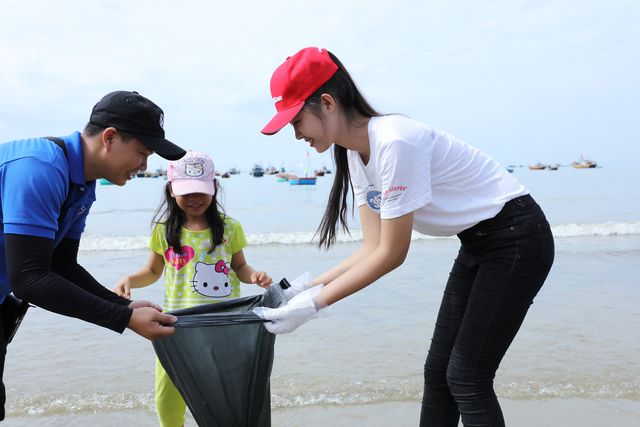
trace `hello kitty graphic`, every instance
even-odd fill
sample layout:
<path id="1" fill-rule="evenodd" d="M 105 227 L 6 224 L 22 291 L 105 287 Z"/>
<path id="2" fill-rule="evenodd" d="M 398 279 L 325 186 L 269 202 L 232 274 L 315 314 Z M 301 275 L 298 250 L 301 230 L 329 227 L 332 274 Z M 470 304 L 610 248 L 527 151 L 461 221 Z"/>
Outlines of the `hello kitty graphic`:
<path id="1" fill-rule="evenodd" d="M 197 163 L 185 163 L 185 174 L 190 177 L 198 177 L 203 175 L 204 171 L 204 165 L 201 161 Z"/>
<path id="2" fill-rule="evenodd" d="M 229 278 L 229 268 L 223 260 L 219 260 L 216 264 L 210 264 L 198 261 L 195 265 L 195 273 L 191 282 L 194 291 L 204 296 L 214 298 L 226 297 L 232 294 L 232 287 Z"/>

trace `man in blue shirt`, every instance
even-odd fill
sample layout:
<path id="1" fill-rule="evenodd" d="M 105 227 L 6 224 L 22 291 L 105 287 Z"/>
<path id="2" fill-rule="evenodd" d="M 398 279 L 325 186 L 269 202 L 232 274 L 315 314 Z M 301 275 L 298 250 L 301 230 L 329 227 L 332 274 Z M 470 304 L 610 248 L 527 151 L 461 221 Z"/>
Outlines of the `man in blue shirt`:
<path id="1" fill-rule="evenodd" d="M 146 169 L 148 156 L 155 152 L 169 160 L 179 159 L 185 154 L 184 150 L 165 139 L 163 127 L 164 113 L 158 106 L 136 92 L 116 91 L 106 95 L 94 106 L 88 123 L 82 133 L 77 132 L 61 138 L 39 138 L 11 141 L 0 145 L 0 381 L 3 373 L 6 347 L 16 327 L 15 307 L 20 306 L 18 298 L 42 308 L 64 315 L 78 318 L 121 333 L 128 327 L 145 338 L 152 339 L 173 334 L 176 317 L 162 313 L 160 307 L 148 301 L 131 301 L 116 295 L 97 282 L 77 261 L 79 241 L 85 227 L 85 221 L 95 197 L 96 178 L 105 178 L 121 187 L 139 171 Z M 5 389 L 0 385 L 0 420 L 4 419 Z"/>

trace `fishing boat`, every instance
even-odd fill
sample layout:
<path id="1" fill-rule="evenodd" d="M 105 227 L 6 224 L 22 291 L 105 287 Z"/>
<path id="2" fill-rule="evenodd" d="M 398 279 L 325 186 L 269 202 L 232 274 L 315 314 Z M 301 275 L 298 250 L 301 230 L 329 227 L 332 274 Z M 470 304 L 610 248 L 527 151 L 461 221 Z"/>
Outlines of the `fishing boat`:
<path id="1" fill-rule="evenodd" d="M 315 185 L 317 177 L 311 174 L 311 167 L 309 155 L 309 152 L 307 152 L 307 165 L 304 169 L 304 176 L 298 176 L 293 174 L 289 177 L 288 181 L 290 185 Z"/>
<path id="2" fill-rule="evenodd" d="M 295 175 L 289 173 L 283 172 L 279 172 L 281 173 L 276 174 L 276 178 L 278 182 L 286 182 L 288 181 L 290 177 L 295 177 Z"/>
<path id="3" fill-rule="evenodd" d="M 250 175 L 254 176 L 255 177 L 262 177 L 264 174 L 264 170 L 261 165 L 255 164 L 253 168 L 250 171 Z"/>
<path id="4" fill-rule="evenodd" d="M 571 163 L 574 168 L 582 169 L 595 168 L 597 167 L 597 162 L 592 160 L 584 159 L 583 159 L 581 155 L 581 158 L 579 162 L 575 161 Z"/>
<path id="5" fill-rule="evenodd" d="M 290 185 L 315 185 L 316 183 L 316 179 L 318 179 L 314 176 L 312 177 L 308 176 L 300 177 L 296 176 L 292 176 L 290 177 L 289 177 L 288 181 Z"/>
<path id="6" fill-rule="evenodd" d="M 547 165 L 541 163 L 537 163 L 534 165 L 530 165 L 527 167 L 531 170 L 542 170 L 546 169 Z"/>
<path id="7" fill-rule="evenodd" d="M 547 170 L 551 170 L 553 171 L 558 170 L 559 165 L 557 164 L 550 164 L 546 166 Z"/>

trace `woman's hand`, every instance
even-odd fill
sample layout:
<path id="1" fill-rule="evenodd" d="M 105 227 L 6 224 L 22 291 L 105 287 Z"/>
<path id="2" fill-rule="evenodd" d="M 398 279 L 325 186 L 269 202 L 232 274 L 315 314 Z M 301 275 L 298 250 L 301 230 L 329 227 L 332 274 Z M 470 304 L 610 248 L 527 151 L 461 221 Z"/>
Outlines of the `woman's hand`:
<path id="1" fill-rule="evenodd" d="M 312 279 L 313 281 L 313 277 L 310 272 L 306 272 L 301 275 L 297 277 L 290 282 L 290 287 L 284 290 L 284 294 L 287 301 L 291 300 L 294 297 L 305 290 L 313 286 Z"/>
<path id="2" fill-rule="evenodd" d="M 131 285 L 130 281 L 128 277 L 124 277 L 117 283 L 113 289 L 113 292 L 122 297 L 126 298 L 131 299 Z"/>
<path id="3" fill-rule="evenodd" d="M 263 288 L 267 288 L 271 286 L 272 282 L 272 279 L 266 272 L 262 271 L 253 271 L 250 276 L 251 283 L 255 284 Z"/>
<path id="4" fill-rule="evenodd" d="M 256 307 L 252 311 L 263 319 L 269 321 L 264 323 L 265 328 L 270 332 L 274 334 L 279 334 L 290 333 L 322 311 L 323 314 L 327 310 L 315 303 L 316 298 L 324 285 L 318 285 L 304 291 L 294 297 L 285 305 L 278 308 Z"/>

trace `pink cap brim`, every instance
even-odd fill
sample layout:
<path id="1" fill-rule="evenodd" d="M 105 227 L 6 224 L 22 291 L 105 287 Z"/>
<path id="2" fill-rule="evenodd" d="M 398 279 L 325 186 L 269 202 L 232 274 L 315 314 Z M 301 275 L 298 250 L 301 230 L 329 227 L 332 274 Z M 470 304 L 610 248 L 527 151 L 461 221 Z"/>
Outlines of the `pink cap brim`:
<path id="1" fill-rule="evenodd" d="M 304 105 L 304 102 L 301 103 L 280 111 L 275 115 L 267 125 L 263 128 L 261 132 L 266 135 L 272 135 L 276 133 L 283 128 L 286 124 L 290 123 L 293 119 L 300 111 Z"/>
<path id="2" fill-rule="evenodd" d="M 211 195 L 215 195 L 215 186 L 213 181 L 202 181 L 195 179 L 186 179 L 182 180 L 175 180 L 171 182 L 171 188 L 174 194 L 179 196 L 196 193 L 201 193 Z"/>

